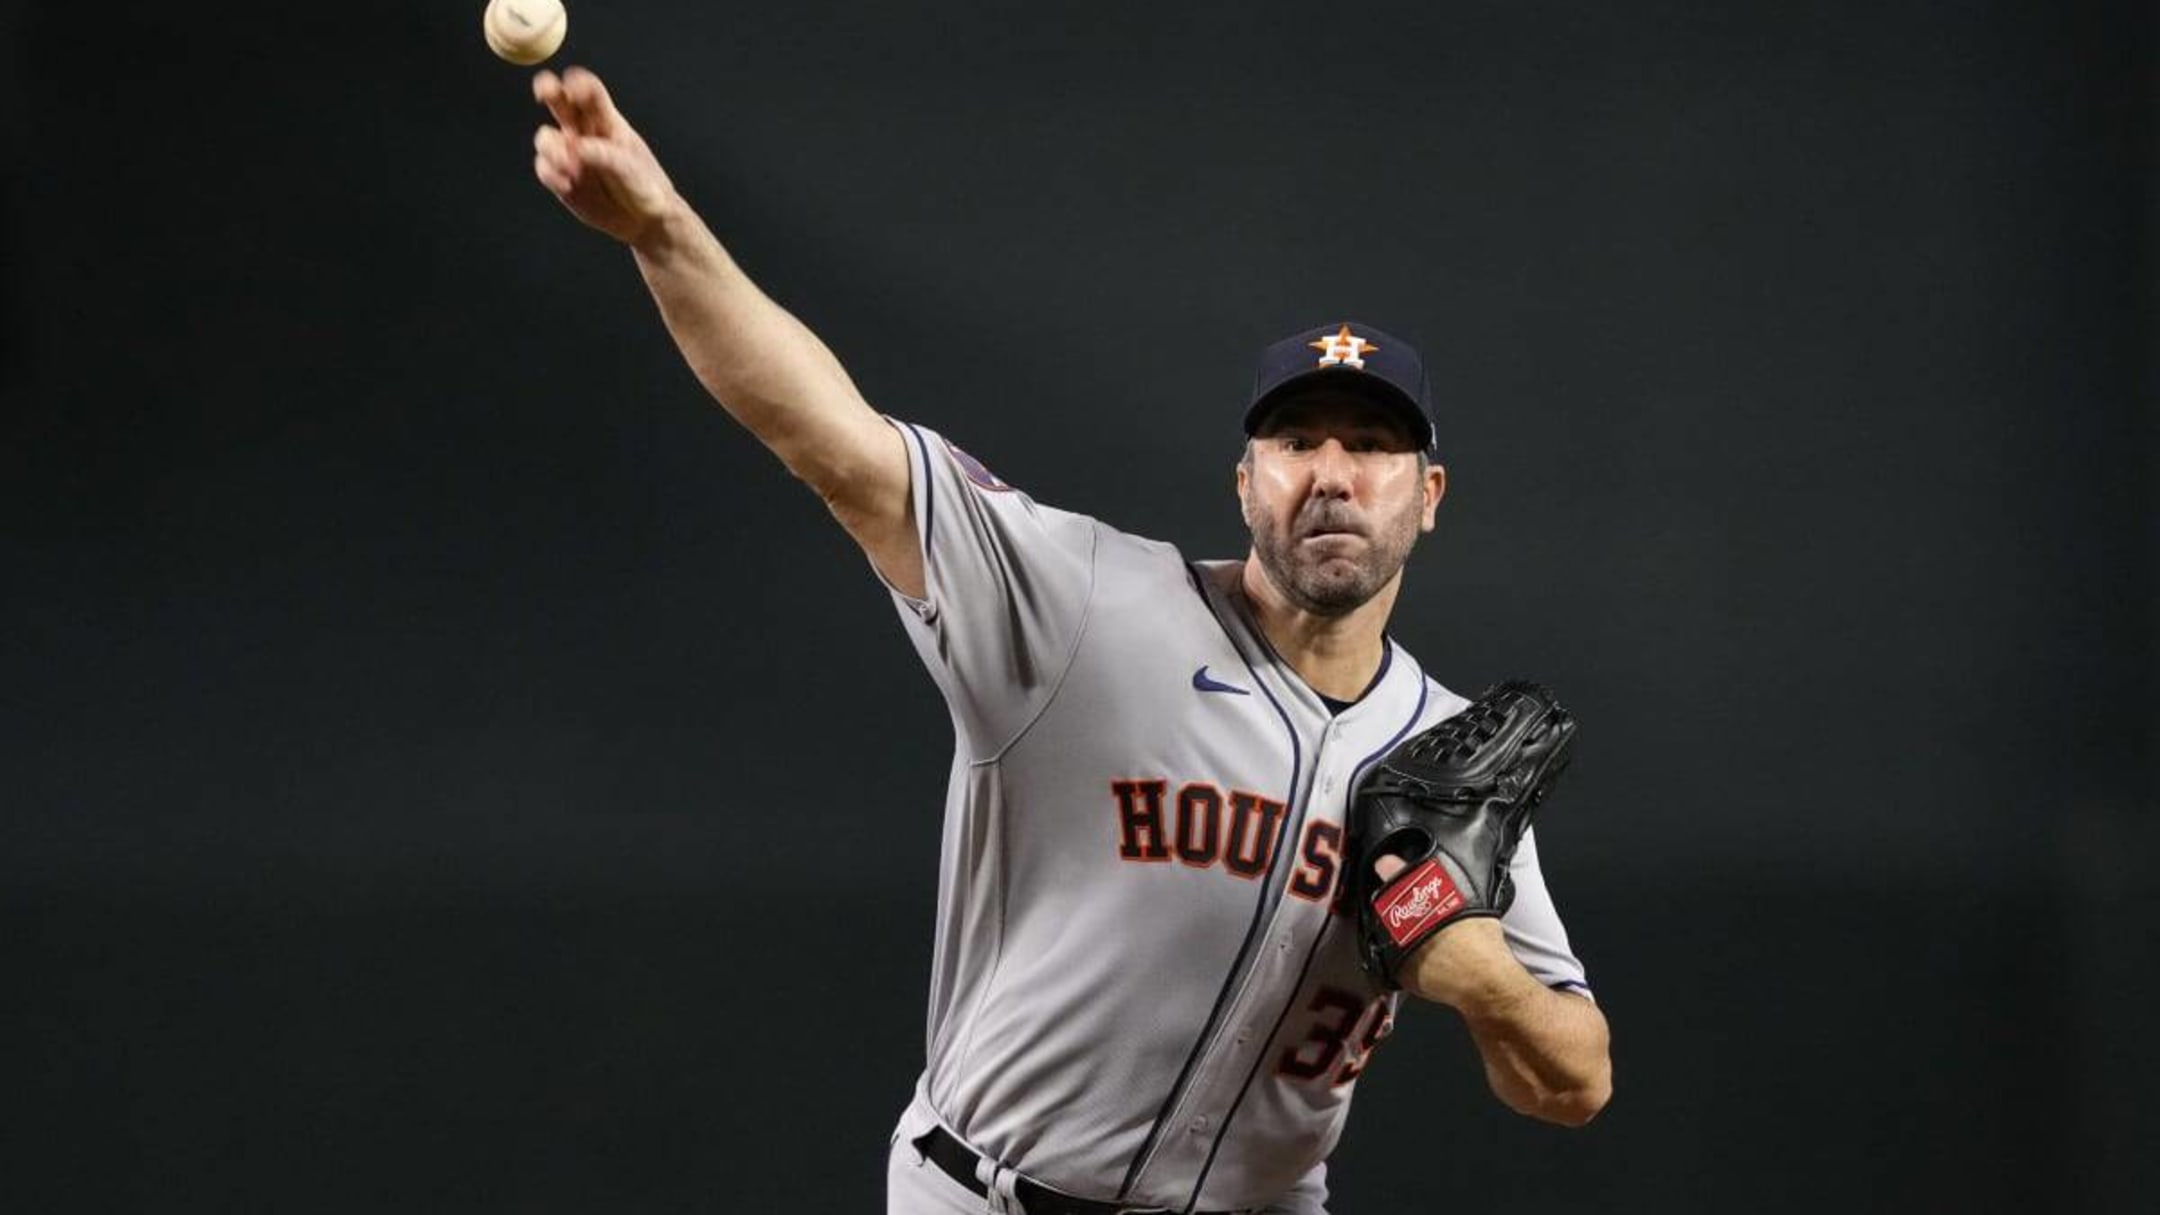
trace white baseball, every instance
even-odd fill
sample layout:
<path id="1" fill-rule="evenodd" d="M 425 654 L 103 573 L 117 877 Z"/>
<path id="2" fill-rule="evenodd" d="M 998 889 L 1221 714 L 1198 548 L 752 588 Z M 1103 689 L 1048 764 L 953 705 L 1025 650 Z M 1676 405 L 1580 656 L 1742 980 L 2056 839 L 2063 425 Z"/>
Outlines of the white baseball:
<path id="1" fill-rule="evenodd" d="M 514 64 L 529 66 L 543 62 L 559 50 L 567 31 L 567 12 L 560 0 L 490 0 L 483 17 L 483 33 L 489 47 L 499 57 Z"/>

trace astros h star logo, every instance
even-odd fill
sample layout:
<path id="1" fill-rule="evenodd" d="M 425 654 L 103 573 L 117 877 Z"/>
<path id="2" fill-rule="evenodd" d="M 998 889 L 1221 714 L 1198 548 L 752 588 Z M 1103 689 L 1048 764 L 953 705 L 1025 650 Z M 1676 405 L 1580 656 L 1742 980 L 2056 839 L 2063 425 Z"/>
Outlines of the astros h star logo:
<path id="1" fill-rule="evenodd" d="M 1312 341 L 1308 346 L 1323 352 L 1317 363 L 1323 367 L 1340 365 L 1362 370 L 1364 366 L 1363 354 L 1376 351 L 1380 348 L 1363 338 L 1352 334 L 1346 323 L 1335 336 Z"/>

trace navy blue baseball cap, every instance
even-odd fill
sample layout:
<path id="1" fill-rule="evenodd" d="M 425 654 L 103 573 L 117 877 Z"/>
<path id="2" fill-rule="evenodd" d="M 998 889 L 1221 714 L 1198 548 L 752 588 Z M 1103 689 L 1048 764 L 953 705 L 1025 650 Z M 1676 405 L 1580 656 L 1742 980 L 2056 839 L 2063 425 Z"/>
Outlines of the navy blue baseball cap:
<path id="1" fill-rule="evenodd" d="M 1261 354 L 1250 405 L 1245 413 L 1244 432 L 1251 437 L 1270 408 L 1300 391 L 1318 386 L 1360 394 L 1396 412 L 1424 451 L 1436 455 L 1437 443 L 1429 392 L 1421 358 L 1408 342 L 1356 322 L 1339 322 L 1303 331 L 1269 345 Z"/>

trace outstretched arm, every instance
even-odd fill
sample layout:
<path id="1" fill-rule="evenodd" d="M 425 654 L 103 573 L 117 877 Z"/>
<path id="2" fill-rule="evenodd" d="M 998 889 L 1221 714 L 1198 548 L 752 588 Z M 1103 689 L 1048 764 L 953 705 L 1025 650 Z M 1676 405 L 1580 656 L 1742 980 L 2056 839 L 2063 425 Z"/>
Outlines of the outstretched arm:
<path id="1" fill-rule="evenodd" d="M 560 77 L 544 70 L 534 77 L 534 94 L 554 119 L 536 132 L 534 171 L 539 180 L 580 220 L 628 246 L 674 340 L 693 372 L 717 402 L 815 491 L 894 588 L 916 597 L 924 592 L 922 555 L 912 527 L 907 457 L 902 436 L 866 403 L 836 358 L 811 331 L 757 288 L 676 190 L 647 145 L 616 106 L 599 76 L 575 66 Z"/>
<path id="2" fill-rule="evenodd" d="M 1454 1008 L 1463 1018 L 1480 1053 L 1491 1089 L 1502 1102 L 1519 1113 L 1568 1126 L 1582 1126 L 1598 1113 L 1610 1097 L 1612 1085 L 1608 1026 L 1598 1006 L 1586 997 L 1549 990 L 1519 964 L 1508 948 L 1499 919 L 1474 917 L 1446 926 L 1406 960 L 1400 977 L 1406 991 Z"/>

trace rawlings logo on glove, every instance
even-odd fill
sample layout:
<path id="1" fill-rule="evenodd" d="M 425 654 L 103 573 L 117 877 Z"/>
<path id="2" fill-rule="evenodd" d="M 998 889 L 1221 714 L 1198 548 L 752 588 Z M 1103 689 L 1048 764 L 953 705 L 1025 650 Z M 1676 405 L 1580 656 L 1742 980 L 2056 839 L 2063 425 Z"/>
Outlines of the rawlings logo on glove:
<path id="1" fill-rule="evenodd" d="M 1375 910 L 1394 942 L 1399 946 L 1428 934 L 1429 929 L 1463 909 L 1466 903 L 1464 897 L 1437 861 L 1428 860 L 1408 875 L 1392 883 L 1375 898 Z"/>

